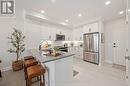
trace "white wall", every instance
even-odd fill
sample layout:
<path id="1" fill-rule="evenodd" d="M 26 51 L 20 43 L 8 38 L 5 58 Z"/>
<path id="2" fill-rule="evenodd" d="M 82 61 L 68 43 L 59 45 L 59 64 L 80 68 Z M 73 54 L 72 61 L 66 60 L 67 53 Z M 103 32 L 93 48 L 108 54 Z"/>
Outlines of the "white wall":
<path id="1" fill-rule="evenodd" d="M 121 38 L 123 45 L 121 47 L 121 51 L 120 51 L 116 54 L 119 54 L 116 56 L 121 55 L 121 58 L 124 58 L 125 54 L 125 51 L 127 47 L 126 48 L 127 43 L 126 45 L 127 41 L 126 43 L 127 35 L 127 28 L 125 22 L 125 18 L 123 17 L 124 18 L 120 18 L 113 20 L 105 22 L 104 26 L 105 28 L 105 61 L 109 63 L 113 63 L 114 59 L 113 57 L 114 53 L 113 48 L 113 43 L 114 41 L 118 41 L 118 38 L 120 40 Z M 122 64 L 124 64 L 123 62 Z"/>
<path id="2" fill-rule="evenodd" d="M 13 30 L 12 28 L 14 28 L 14 27 L 18 29 L 23 31 L 24 27 L 23 29 L 24 25 L 23 27 L 23 19 L 22 8 L 19 1 L 14 1 L 17 3 L 15 7 L 16 7 L 15 11 L 15 15 L 14 17 L 10 17 L 6 18 L 0 17 L 0 60 L 2 60 L 2 64 L 0 64 L 0 67 L 2 67 L 2 70 L 5 70 L 10 68 L 12 61 L 16 59 L 14 55 L 15 54 L 11 54 L 6 51 L 10 48 L 10 44 L 9 46 L 7 37 L 9 37 Z"/>
<path id="3" fill-rule="evenodd" d="M 16 58 L 15 57 L 15 56 L 11 54 L 10 54 L 6 51 L 9 49 L 10 45 L 9 46 L 8 41 L 7 36 L 8 38 L 13 30 L 12 29 L 13 27 L 21 29 L 22 28 L 22 24 L 21 26 L 18 22 L 15 22 L 15 20 L 10 18 L 11 19 L 0 19 L 0 29 L 1 27 L 0 32 L 0 38 L 1 36 L 0 41 L 0 58 L 2 61 L 2 68 L 9 67 L 11 63 L 11 60 Z"/>

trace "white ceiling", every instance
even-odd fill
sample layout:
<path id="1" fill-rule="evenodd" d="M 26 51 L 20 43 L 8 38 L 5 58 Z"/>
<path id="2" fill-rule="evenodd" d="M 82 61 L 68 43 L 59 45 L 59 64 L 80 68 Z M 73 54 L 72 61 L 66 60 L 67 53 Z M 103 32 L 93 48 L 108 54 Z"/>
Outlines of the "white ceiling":
<path id="1" fill-rule="evenodd" d="M 103 20 L 108 20 L 119 17 L 123 16 L 124 15 L 119 15 L 119 11 L 125 10 L 126 6 L 126 0 L 110 0 L 111 2 L 111 4 L 107 6 L 106 7 L 105 2 L 109 0 L 22 0 L 24 1 L 24 3 L 23 7 L 26 9 L 32 10 L 40 13 L 41 10 L 43 10 L 45 11 L 44 15 L 48 17 L 54 21 L 59 22 L 65 22 L 66 19 L 70 20 L 69 21 L 69 25 L 72 26 L 77 26 L 81 24 L 94 19 L 99 18 L 99 17 L 105 19 Z M 80 13 L 84 16 L 81 17 L 78 17 L 78 13 Z"/>

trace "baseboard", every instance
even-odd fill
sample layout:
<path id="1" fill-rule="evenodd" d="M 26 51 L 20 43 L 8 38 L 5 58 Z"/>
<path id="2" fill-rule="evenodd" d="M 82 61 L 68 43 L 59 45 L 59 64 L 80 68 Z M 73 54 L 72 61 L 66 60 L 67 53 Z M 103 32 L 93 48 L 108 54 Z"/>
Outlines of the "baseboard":
<path id="1" fill-rule="evenodd" d="M 109 60 L 105 60 L 106 63 L 113 64 L 113 62 Z"/>
<path id="2" fill-rule="evenodd" d="M 12 67 L 5 67 L 4 69 L 3 67 L 1 71 L 4 72 L 10 70 L 12 70 Z"/>

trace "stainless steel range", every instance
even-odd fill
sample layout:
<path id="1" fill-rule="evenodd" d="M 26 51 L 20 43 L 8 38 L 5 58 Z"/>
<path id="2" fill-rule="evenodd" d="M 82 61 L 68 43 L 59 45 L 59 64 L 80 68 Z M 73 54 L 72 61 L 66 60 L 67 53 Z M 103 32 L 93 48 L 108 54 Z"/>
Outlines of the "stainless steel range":
<path id="1" fill-rule="evenodd" d="M 91 62 L 89 63 L 99 64 L 99 33 L 97 32 L 93 33 L 90 33 L 84 34 L 84 49 L 83 47 L 84 51 L 84 61 Z"/>

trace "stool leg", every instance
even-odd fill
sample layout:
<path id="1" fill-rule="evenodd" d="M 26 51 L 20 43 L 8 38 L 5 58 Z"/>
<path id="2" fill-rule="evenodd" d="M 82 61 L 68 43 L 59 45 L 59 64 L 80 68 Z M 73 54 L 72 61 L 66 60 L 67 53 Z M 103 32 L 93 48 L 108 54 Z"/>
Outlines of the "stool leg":
<path id="1" fill-rule="evenodd" d="M 29 86 L 29 81 L 27 77 L 26 82 L 26 86 Z"/>
<path id="2" fill-rule="evenodd" d="M 39 79 L 39 75 L 37 78 L 37 82 Z"/>
<path id="3" fill-rule="evenodd" d="M 40 86 L 44 86 L 42 84 L 41 76 L 38 77 L 40 77 L 39 81 L 40 79 Z"/>
<path id="4" fill-rule="evenodd" d="M 43 86 L 45 86 L 45 79 L 43 74 Z"/>
<path id="5" fill-rule="evenodd" d="M 26 78 L 26 86 L 28 86 L 28 80 Z"/>
<path id="6" fill-rule="evenodd" d="M 0 77 L 2 77 L 2 74 L 0 69 Z"/>
<path id="7" fill-rule="evenodd" d="M 24 68 L 25 80 L 27 79 L 27 69 L 24 65 Z"/>
<path id="8" fill-rule="evenodd" d="M 31 86 L 31 80 L 28 80 L 28 86 Z"/>
<path id="9" fill-rule="evenodd" d="M 45 82 L 44 75 L 42 75 L 43 77 L 43 83 L 41 79 L 40 81 L 40 86 L 45 86 Z M 40 75 L 40 77 L 41 77 L 41 76 Z"/>
<path id="10" fill-rule="evenodd" d="M 26 70 L 24 71 L 25 75 L 25 81 L 27 79 L 27 75 Z"/>

